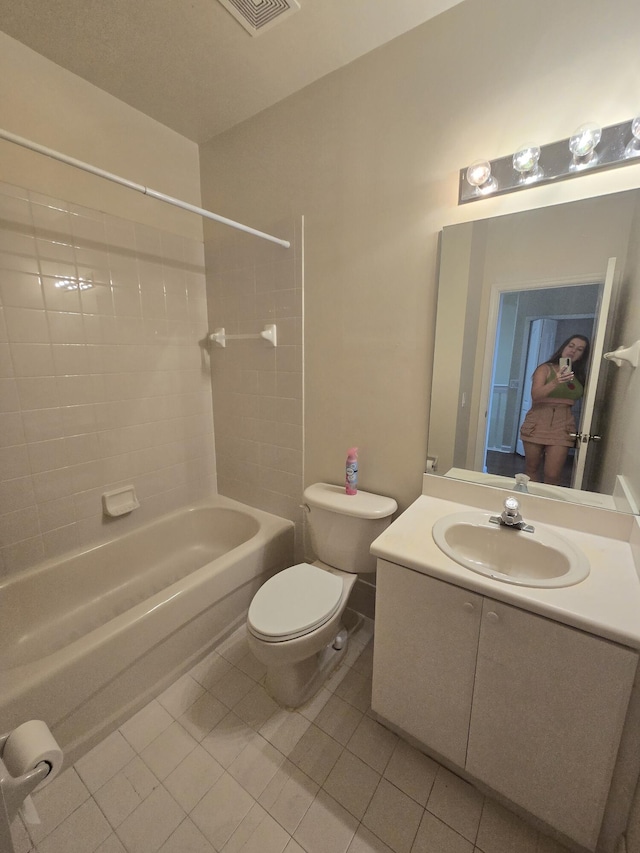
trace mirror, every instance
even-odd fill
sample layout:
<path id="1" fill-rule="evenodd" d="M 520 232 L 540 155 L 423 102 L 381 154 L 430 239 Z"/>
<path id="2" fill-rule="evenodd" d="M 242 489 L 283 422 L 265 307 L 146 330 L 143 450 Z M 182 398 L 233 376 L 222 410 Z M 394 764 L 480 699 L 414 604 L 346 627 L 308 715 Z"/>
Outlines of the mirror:
<path id="1" fill-rule="evenodd" d="M 428 449 L 429 459 L 435 461 L 437 474 L 513 489 L 515 473 L 524 472 L 524 452 L 518 430 L 528 406 L 532 370 L 551 355 L 559 342 L 574 334 L 585 334 L 593 345 L 583 400 L 574 405 L 578 436 L 575 448 L 569 449 L 561 485 L 529 482 L 530 493 L 626 512 L 637 512 L 640 499 L 640 455 L 636 446 L 640 419 L 640 372 L 626 362 L 619 367 L 602 355 L 640 339 L 640 189 L 559 205 L 446 227 L 442 230 L 433 379 Z"/>

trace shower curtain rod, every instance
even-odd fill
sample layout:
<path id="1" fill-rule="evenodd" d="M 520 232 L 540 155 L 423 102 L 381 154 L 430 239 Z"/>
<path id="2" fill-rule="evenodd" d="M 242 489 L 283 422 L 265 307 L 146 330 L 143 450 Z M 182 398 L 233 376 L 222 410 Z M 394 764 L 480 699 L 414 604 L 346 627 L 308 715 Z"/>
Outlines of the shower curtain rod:
<path id="1" fill-rule="evenodd" d="M 273 236 L 207 210 L 193 205 L 93 166 L 89 164 L 4 130 L 0 129 L 0 138 L 98 176 L 177 207 L 280 245 L 286 248 L 290 248 L 290 242 Z"/>

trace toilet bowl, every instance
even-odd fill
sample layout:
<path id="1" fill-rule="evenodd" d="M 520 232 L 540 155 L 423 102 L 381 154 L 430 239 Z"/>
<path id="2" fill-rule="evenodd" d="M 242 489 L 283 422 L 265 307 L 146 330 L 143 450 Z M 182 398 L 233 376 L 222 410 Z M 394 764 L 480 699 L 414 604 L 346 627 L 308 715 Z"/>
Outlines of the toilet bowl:
<path id="1" fill-rule="evenodd" d="M 388 525 L 398 505 L 393 499 L 362 492 L 354 496 L 345 495 L 344 488 L 327 484 L 313 484 L 304 493 L 313 548 L 322 559 L 309 563 L 301 563 L 279 572 L 261 587 L 252 600 L 247 617 L 247 639 L 253 654 L 268 667 L 264 686 L 272 697 L 285 707 L 297 708 L 312 697 L 347 652 L 348 633 L 343 624 L 343 615 L 359 572 L 375 571 L 375 561 L 369 553 L 370 544 Z"/>

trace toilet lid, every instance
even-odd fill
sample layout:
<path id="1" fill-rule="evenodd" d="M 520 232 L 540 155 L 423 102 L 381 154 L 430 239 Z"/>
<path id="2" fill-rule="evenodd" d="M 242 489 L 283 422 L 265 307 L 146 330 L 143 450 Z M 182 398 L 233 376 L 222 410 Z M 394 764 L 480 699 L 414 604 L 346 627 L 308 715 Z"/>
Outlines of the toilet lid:
<path id="1" fill-rule="evenodd" d="M 286 569 L 273 576 L 258 590 L 251 603 L 248 613 L 248 626 L 255 634 L 274 641 L 287 639 L 306 634 L 330 619 L 338 608 L 342 597 L 343 587 L 342 578 L 305 562 Z"/>

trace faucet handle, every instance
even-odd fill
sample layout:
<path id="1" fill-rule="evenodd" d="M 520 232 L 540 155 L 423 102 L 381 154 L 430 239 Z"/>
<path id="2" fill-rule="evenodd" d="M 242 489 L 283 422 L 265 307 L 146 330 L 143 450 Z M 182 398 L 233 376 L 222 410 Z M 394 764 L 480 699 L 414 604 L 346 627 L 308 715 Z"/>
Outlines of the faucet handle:
<path id="1" fill-rule="evenodd" d="M 520 513 L 520 505 L 518 500 L 513 496 L 508 496 L 504 502 L 504 508 L 501 517 L 502 524 L 512 527 L 518 527 L 522 522 L 522 517 Z"/>
<path id="2" fill-rule="evenodd" d="M 514 516 L 519 514 L 520 506 L 519 501 L 514 496 L 510 496 L 505 499 L 504 504 L 504 509 L 505 513 L 509 516 Z"/>

